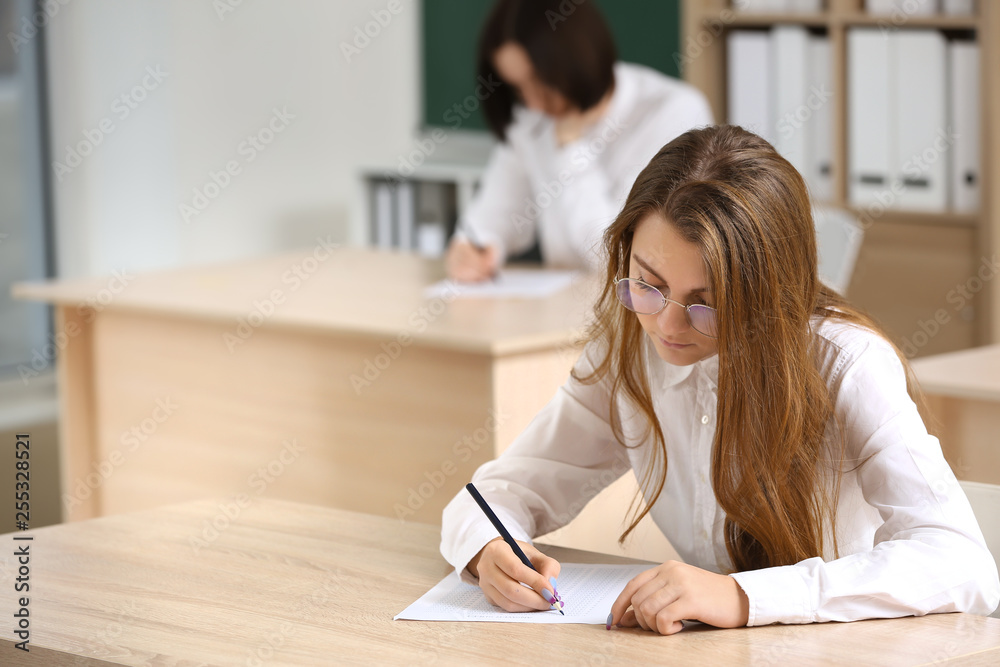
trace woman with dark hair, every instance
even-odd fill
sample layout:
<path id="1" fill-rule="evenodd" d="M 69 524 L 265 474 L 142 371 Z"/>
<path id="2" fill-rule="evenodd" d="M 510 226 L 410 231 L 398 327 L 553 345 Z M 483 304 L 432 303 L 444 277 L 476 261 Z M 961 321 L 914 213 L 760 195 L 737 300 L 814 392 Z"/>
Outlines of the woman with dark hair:
<path id="1" fill-rule="evenodd" d="M 599 254 L 600 237 L 620 209 L 632 181 L 657 148 L 688 129 L 712 123 L 711 112 L 703 95 L 691 86 L 646 67 L 618 62 L 611 32 L 592 2 L 579 4 L 556 0 L 501 0 L 494 7 L 480 35 L 478 54 L 479 81 L 501 82 L 483 102 L 484 115 L 499 142 L 482 177 L 481 186 L 449 248 L 446 263 L 450 277 L 464 281 L 482 281 L 492 276 L 508 257 L 528 251 L 537 241 L 545 264 L 594 270 L 602 265 Z"/>
<path id="2" fill-rule="evenodd" d="M 850 620 L 958 611 L 989 614 L 1000 600 L 997 570 L 968 501 L 917 409 L 919 398 L 905 358 L 874 322 L 818 280 L 814 224 L 804 180 L 766 141 L 738 127 L 721 126 L 689 131 L 663 147 L 639 175 L 620 214 L 603 236 L 607 258 L 605 285 L 586 347 L 568 382 L 498 460 L 482 465 L 472 479 L 538 570 L 523 565 L 464 491 L 443 513 L 442 553 L 466 581 L 478 583 L 490 601 L 509 611 L 546 610 L 560 565 L 526 542 L 567 524 L 595 494 L 631 467 L 640 488 L 624 539 L 647 513 L 686 562 L 667 562 L 635 577 L 618 596 L 607 622 L 671 635 L 689 618 L 720 627 Z"/>

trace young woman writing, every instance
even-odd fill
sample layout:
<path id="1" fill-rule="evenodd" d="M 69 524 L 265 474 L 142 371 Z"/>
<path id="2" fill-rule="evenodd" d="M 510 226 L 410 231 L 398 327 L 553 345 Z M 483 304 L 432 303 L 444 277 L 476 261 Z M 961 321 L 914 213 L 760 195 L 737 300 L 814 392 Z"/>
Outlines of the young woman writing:
<path id="1" fill-rule="evenodd" d="M 609 622 L 671 634 L 688 618 L 721 627 L 891 617 L 953 611 L 991 613 L 1000 600 L 998 573 L 968 502 L 917 410 L 905 360 L 874 322 L 818 281 L 814 230 L 807 191 L 800 174 L 765 141 L 735 126 L 691 130 L 663 147 L 639 175 L 620 214 L 604 235 L 606 283 L 585 350 L 566 384 L 502 456 L 478 469 L 472 480 L 534 564 L 536 573 L 517 559 L 464 491 L 444 510 L 442 553 L 467 581 L 477 582 L 490 601 L 509 611 L 544 609 L 560 564 L 535 550 L 528 541 L 568 523 L 611 477 L 607 471 L 633 469 L 643 498 L 622 540 L 647 512 L 684 560 L 654 567 L 629 582 L 610 611 Z"/>
<path id="2" fill-rule="evenodd" d="M 446 265 L 450 278 L 463 281 L 485 281 L 511 256 L 521 254 L 538 242 L 543 262 L 549 265 L 588 269 L 599 269 L 599 245 L 602 234 L 618 212 L 636 175 L 660 146 L 690 128 L 710 124 L 713 120 L 705 97 L 692 86 L 647 67 L 618 61 L 611 32 L 593 3 L 568 3 L 564 0 L 499 0 L 493 7 L 479 38 L 477 71 L 479 80 L 499 83 L 497 88 L 483 101 L 483 112 L 498 143 L 482 177 L 480 190 L 469 207 L 447 252 Z"/>

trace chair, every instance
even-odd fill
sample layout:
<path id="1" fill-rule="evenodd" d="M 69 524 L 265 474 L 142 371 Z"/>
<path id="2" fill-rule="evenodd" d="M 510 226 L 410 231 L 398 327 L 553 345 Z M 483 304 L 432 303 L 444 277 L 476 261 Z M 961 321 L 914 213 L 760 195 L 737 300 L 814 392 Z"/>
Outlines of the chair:
<path id="1" fill-rule="evenodd" d="M 846 210 L 823 206 L 813 206 L 813 214 L 816 230 L 820 280 L 843 296 L 845 295 L 850 283 L 864 234 L 863 228 L 855 216 Z"/>
<path id="2" fill-rule="evenodd" d="M 960 484 L 968 498 L 982 530 L 988 547 L 995 560 L 1000 561 L 1000 485 L 990 484 L 960 480 Z M 1000 608 L 991 613 L 991 617 L 1000 618 Z"/>

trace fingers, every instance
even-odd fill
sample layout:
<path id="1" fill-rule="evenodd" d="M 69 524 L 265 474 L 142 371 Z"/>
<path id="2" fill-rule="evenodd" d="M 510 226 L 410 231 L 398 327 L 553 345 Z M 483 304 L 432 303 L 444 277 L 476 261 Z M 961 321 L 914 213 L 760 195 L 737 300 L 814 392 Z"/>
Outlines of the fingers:
<path id="1" fill-rule="evenodd" d="M 683 629 L 682 619 L 686 617 L 686 606 L 681 599 L 684 589 L 672 581 L 671 574 L 672 564 L 668 564 L 644 571 L 632 579 L 621 592 L 612 607 L 612 623 L 624 627 L 636 627 L 666 635 L 675 633 Z"/>
<path id="2" fill-rule="evenodd" d="M 542 609 L 548 609 L 554 597 L 554 585 L 550 582 L 550 578 L 557 577 L 561 569 L 561 565 L 555 559 L 551 558 L 539 551 L 530 543 L 517 541 L 519 547 L 532 563 L 534 570 L 524 565 L 518 557 L 508 548 L 509 555 L 505 552 L 503 558 L 498 558 L 498 564 L 511 578 L 523 583 L 536 592 L 546 604 Z"/>
<path id="3" fill-rule="evenodd" d="M 530 544 L 522 542 L 517 542 L 522 550 L 529 559 L 543 580 L 547 582 L 551 578 L 557 578 L 561 570 L 561 565 L 557 560 L 546 555 Z"/>
<path id="4" fill-rule="evenodd" d="M 480 586 L 490 601 L 506 611 L 543 611 L 551 608 L 552 588 L 545 575 L 526 566 L 503 541 L 495 541 L 487 544 L 478 565 Z M 543 567 L 545 572 L 558 572 L 560 567 L 557 561 L 542 554 L 528 543 L 518 543 L 522 549 L 537 567 Z"/>
<path id="5" fill-rule="evenodd" d="M 548 610 L 551 606 L 538 591 L 549 592 L 541 585 L 545 580 L 518 560 L 516 564 L 505 561 L 495 562 L 490 564 L 495 568 L 485 582 L 490 588 L 493 594 L 491 600 L 500 607 L 508 611 L 517 611 Z M 481 586 L 486 589 L 481 578 Z"/>
<path id="6" fill-rule="evenodd" d="M 680 599 L 678 591 L 673 586 L 668 586 L 656 588 L 656 582 L 652 582 L 649 586 L 637 592 L 633 599 L 633 607 L 637 620 L 643 628 L 665 635 L 673 634 L 684 628 L 680 620 L 684 618 L 684 605 Z"/>
<path id="7" fill-rule="evenodd" d="M 641 573 L 628 582 L 613 604 L 611 609 L 613 625 L 620 622 L 629 606 L 632 605 L 632 598 L 634 594 L 638 589 L 656 576 L 656 569 L 651 569 Z"/>
<path id="8" fill-rule="evenodd" d="M 561 571 L 561 566 L 558 561 L 537 550 L 533 545 L 520 543 L 522 550 L 528 557 L 541 579 L 530 585 L 547 601 L 555 608 L 564 613 L 563 608 L 565 603 L 558 591 L 556 581 Z"/>
<path id="9" fill-rule="evenodd" d="M 492 278 L 497 268 L 497 252 L 495 247 L 489 246 L 484 249 L 478 249 L 464 239 L 455 239 L 449 248 L 446 259 L 446 267 L 449 277 L 460 282 L 481 282 Z"/>
<path id="10" fill-rule="evenodd" d="M 627 610 L 617 624 L 621 627 L 640 627 L 645 630 L 665 635 L 673 634 L 683 629 L 682 619 L 687 617 L 679 600 L 661 588 L 662 592 L 658 592 L 635 604 Z"/>
<path id="11" fill-rule="evenodd" d="M 517 587 L 526 592 L 530 602 L 533 602 L 537 598 L 541 603 L 540 607 L 527 605 L 512 598 L 521 595 L 519 594 L 512 595 L 510 590 L 503 590 L 490 584 L 485 584 L 481 583 L 481 587 L 487 598 L 493 604 L 508 612 L 521 612 L 542 611 L 547 610 L 551 607 L 540 599 L 538 595 L 531 590 L 518 584 Z"/>

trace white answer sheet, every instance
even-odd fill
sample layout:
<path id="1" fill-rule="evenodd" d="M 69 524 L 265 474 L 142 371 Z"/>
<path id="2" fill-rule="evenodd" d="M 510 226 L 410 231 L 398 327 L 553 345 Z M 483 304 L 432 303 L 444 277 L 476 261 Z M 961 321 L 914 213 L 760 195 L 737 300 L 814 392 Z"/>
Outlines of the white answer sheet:
<path id="1" fill-rule="evenodd" d="M 429 286 L 425 290 L 424 295 L 426 299 L 443 298 L 542 298 L 552 295 L 569 287 L 580 272 L 566 270 L 506 268 L 498 272 L 497 276 L 492 280 L 479 283 L 462 283 L 449 280 L 444 280 Z"/>
<path id="2" fill-rule="evenodd" d="M 462 582 L 454 571 L 399 614 L 393 620 L 518 622 L 523 623 L 555 623 L 604 624 L 615 600 L 628 582 L 641 572 L 655 566 L 654 564 L 589 564 L 563 563 L 557 582 L 558 591 L 564 603 L 565 617 L 555 610 L 522 613 L 506 612 L 491 604 L 478 587 Z"/>

